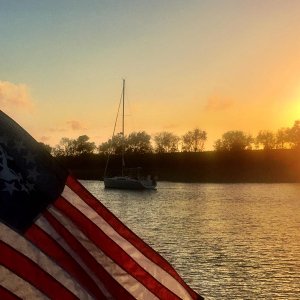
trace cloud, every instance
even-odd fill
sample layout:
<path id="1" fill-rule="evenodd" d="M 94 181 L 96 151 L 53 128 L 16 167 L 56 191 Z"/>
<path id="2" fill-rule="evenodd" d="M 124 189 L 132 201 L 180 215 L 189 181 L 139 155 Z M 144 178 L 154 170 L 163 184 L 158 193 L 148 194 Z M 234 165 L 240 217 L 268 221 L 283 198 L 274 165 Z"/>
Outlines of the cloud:
<path id="1" fill-rule="evenodd" d="M 9 110 L 19 109 L 32 111 L 31 110 L 35 107 L 34 106 L 31 95 L 30 94 L 29 87 L 24 84 L 16 84 L 6 81 L 1 81 L 0 79 L 0 104 L 1 108 Z"/>
<path id="2" fill-rule="evenodd" d="M 80 130 L 84 130 L 88 129 L 84 127 L 81 122 L 74 120 L 70 120 L 72 121 L 68 121 L 67 124 L 70 125 L 71 129 L 75 131 Z"/>
<path id="3" fill-rule="evenodd" d="M 234 102 L 232 99 L 222 96 L 216 95 L 212 95 L 207 101 L 205 106 L 205 110 L 208 111 L 221 111 L 226 110 L 234 106 Z"/>
<path id="4" fill-rule="evenodd" d="M 88 129 L 80 122 L 75 120 L 69 120 L 71 121 L 66 121 L 67 126 L 62 126 L 52 127 L 48 129 L 50 131 L 48 132 L 57 133 L 71 133 L 71 131 L 75 131 L 86 130 Z"/>

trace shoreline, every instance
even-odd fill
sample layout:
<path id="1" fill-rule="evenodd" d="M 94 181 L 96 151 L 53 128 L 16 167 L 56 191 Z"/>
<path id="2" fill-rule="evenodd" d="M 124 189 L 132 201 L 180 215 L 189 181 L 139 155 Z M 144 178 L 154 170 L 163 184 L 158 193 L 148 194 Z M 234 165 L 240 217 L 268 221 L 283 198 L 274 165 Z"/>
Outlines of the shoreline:
<path id="1" fill-rule="evenodd" d="M 129 154 L 126 158 L 126 163 L 128 167 L 142 167 L 144 175 L 151 174 L 156 175 L 159 181 L 195 183 L 296 183 L 300 182 L 300 150 L 285 150 L 251 150 L 236 152 L 219 152 L 211 151 L 195 153 L 184 152 L 176 153 L 134 154 Z M 70 173 L 79 179 L 90 180 L 103 180 L 104 169 L 106 162 L 106 156 L 97 154 L 90 154 L 76 157 L 60 157 L 58 158 L 62 165 L 70 171 Z M 110 160 L 110 171 L 109 176 L 117 175 L 120 168 L 120 156 L 112 156 Z"/>

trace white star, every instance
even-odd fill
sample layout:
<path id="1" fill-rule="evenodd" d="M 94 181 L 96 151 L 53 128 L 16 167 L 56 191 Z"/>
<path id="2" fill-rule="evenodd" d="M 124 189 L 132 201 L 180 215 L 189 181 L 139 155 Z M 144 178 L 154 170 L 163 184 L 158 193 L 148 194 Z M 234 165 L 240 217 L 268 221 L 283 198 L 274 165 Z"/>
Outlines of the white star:
<path id="1" fill-rule="evenodd" d="M 17 179 L 20 184 L 23 180 L 24 182 L 24 179 L 21 173 L 18 173 L 17 175 L 18 179 Z"/>
<path id="2" fill-rule="evenodd" d="M 4 190 L 3 188 L 2 191 L 6 191 L 10 193 L 10 195 L 12 195 L 14 191 L 18 191 L 19 190 L 15 187 L 15 183 L 13 181 L 12 183 L 4 182 L 5 186 Z"/>
<path id="3" fill-rule="evenodd" d="M 28 189 L 25 185 L 21 185 L 21 191 L 24 192 L 28 193 Z"/>
<path id="4" fill-rule="evenodd" d="M 30 169 L 28 170 L 28 174 L 27 178 L 30 179 L 32 180 L 30 181 L 36 181 L 37 177 L 41 174 L 38 172 L 37 173 L 36 167 L 32 169 Z"/>

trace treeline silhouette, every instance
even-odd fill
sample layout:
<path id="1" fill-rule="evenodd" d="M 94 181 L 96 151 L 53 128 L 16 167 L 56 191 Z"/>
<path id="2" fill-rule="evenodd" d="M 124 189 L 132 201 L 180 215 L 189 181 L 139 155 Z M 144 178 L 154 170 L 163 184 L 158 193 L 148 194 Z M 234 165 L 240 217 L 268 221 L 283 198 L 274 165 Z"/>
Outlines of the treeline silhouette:
<path id="1" fill-rule="evenodd" d="M 77 177 L 81 179 L 102 179 L 108 155 L 110 155 L 109 168 L 109 174 L 115 175 L 121 169 L 121 159 L 122 145 L 125 145 L 126 167 L 141 167 L 145 174 L 152 174 L 157 176 L 159 180 L 163 180 L 187 182 L 221 182 L 226 183 L 235 182 L 300 182 L 300 121 L 295 121 L 293 127 L 278 130 L 275 134 L 270 131 L 260 131 L 255 138 L 241 131 L 229 131 L 225 133 L 215 143 L 215 151 L 203 151 L 207 136 L 206 132 L 197 128 L 180 137 L 168 132 L 158 133 L 153 139 L 155 144 L 151 144 L 151 137 L 145 132 L 134 132 L 125 137 L 119 133 L 106 142 L 101 144 L 97 147 L 94 143 L 89 141 L 89 137 L 85 135 L 73 140 L 64 137 L 56 148 L 43 144 L 54 155 Z"/>
<path id="2" fill-rule="evenodd" d="M 47 150 L 55 156 L 77 156 L 83 154 L 95 153 L 104 154 L 119 154 L 123 151 L 127 153 L 145 154 L 146 153 L 166 153 L 189 152 L 200 152 L 204 150 L 205 143 L 207 139 L 207 132 L 196 127 L 195 129 L 186 133 L 180 137 L 171 132 L 161 132 L 152 137 L 144 131 L 138 132 L 133 132 L 124 137 L 121 133 L 115 135 L 107 141 L 97 146 L 94 142 L 90 142 L 87 135 L 80 136 L 76 139 L 72 139 L 63 137 L 58 145 L 54 147 L 41 143 Z M 296 120 L 291 128 L 281 128 L 275 133 L 268 130 L 263 130 L 259 131 L 256 137 L 241 131 L 235 130 L 224 133 L 221 138 L 216 140 L 213 147 L 217 151 L 235 151 L 242 150 L 263 149 L 267 150 L 276 149 L 296 149 L 300 147 L 300 120 Z"/>
<path id="3" fill-rule="evenodd" d="M 157 176 L 159 181 L 197 182 L 226 183 L 251 182 L 300 182 L 300 151 L 295 149 L 276 149 L 272 150 L 217 151 L 194 152 L 162 153 L 131 154 L 126 156 L 126 167 L 141 167 L 145 174 L 151 174 Z M 104 172 L 107 156 L 100 154 L 84 154 L 77 156 L 64 156 L 58 157 L 59 161 L 74 174 L 77 178 L 84 179 L 93 179 L 102 180 Z M 121 159 L 120 155 L 112 155 L 109 164 L 109 171 L 108 175 L 115 175 L 121 169 Z"/>

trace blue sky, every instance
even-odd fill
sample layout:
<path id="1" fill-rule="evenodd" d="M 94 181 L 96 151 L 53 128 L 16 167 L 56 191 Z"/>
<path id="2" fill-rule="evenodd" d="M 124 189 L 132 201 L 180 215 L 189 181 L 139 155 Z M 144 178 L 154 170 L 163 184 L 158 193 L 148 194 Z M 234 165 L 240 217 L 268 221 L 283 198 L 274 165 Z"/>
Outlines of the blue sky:
<path id="1" fill-rule="evenodd" d="M 254 135 L 261 129 L 277 130 L 282 127 L 291 126 L 295 120 L 300 118 L 300 40 L 300 2 L 291 0 L 259 0 L 161 1 L 75 1 L 6 1 L 0 0 L 0 52 L 1 56 L 0 79 L 0 108 L 11 116 L 39 140 L 54 145 L 64 136 L 75 138 L 85 133 L 98 144 L 110 137 L 121 90 L 122 78 L 126 78 L 128 106 L 127 119 L 127 131 L 145 130 L 152 135 L 162 131 L 170 131 L 179 135 L 196 127 L 206 130 L 208 134 L 207 149 L 227 130 L 241 130 Z"/>

